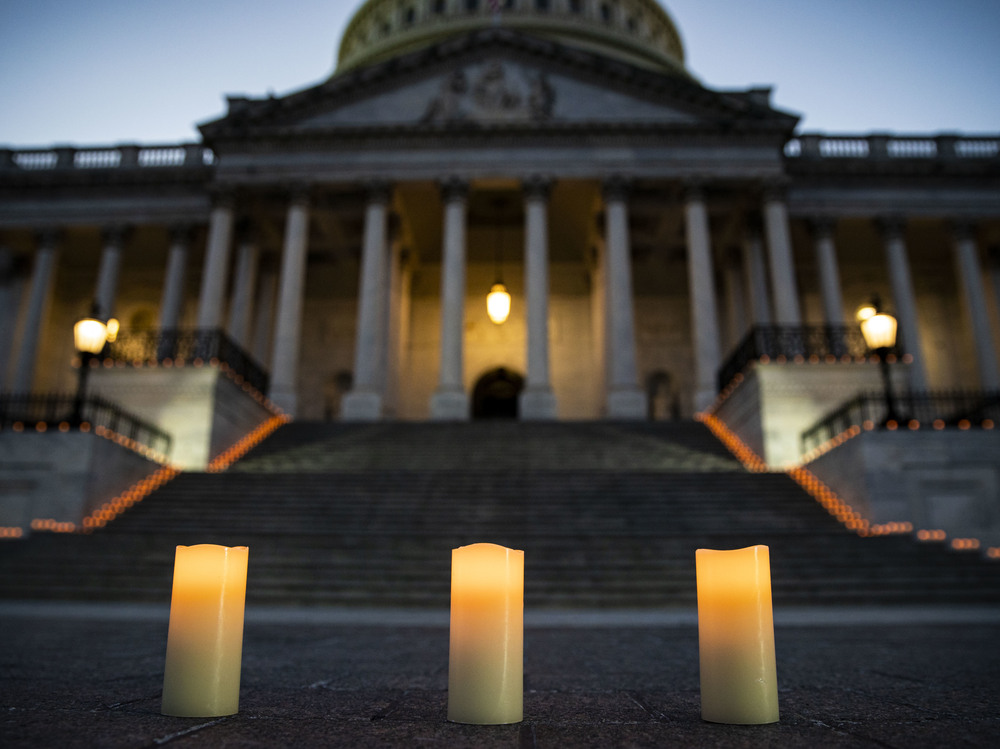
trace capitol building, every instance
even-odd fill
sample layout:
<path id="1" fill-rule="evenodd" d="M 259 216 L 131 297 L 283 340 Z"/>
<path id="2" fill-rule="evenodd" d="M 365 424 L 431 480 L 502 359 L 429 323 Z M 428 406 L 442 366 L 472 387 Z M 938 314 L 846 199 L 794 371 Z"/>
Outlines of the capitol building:
<path id="1" fill-rule="evenodd" d="M 711 413 L 771 465 L 795 464 L 807 448 L 801 433 L 861 391 L 882 392 L 881 369 L 860 338 L 854 312 L 876 295 L 899 323 L 890 376 L 896 394 L 1000 390 L 1000 135 L 800 132 L 797 116 L 774 107 L 768 87 L 719 91 L 688 68 L 677 23 L 656 0 L 368 0 L 342 35 L 335 71 L 322 83 L 281 96 L 230 96 L 225 116 L 199 124 L 200 142 L 0 150 L 0 383 L 8 396 L 72 392 L 77 386 L 72 325 L 87 313 L 121 321 L 121 332 L 93 365 L 88 388 L 174 436 L 174 452 L 185 453 L 184 429 L 199 419 L 249 428 L 274 414 L 315 421 L 680 420 Z M 225 446 L 218 434 L 180 463 L 205 466 Z M 503 320 L 490 318 L 486 300 L 492 290 L 507 294 Z"/>

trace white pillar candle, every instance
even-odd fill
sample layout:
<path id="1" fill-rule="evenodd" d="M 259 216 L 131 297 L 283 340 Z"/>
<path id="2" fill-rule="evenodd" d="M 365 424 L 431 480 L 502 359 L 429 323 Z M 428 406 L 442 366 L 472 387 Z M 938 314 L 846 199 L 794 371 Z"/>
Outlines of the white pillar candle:
<path id="1" fill-rule="evenodd" d="M 702 718 L 711 722 L 735 724 L 758 724 L 779 721 L 768 546 L 759 545 L 730 551 L 697 549 L 696 558 Z"/>
<path id="2" fill-rule="evenodd" d="M 452 571 L 448 709 L 449 721 L 471 724 L 506 724 L 520 722 L 523 716 L 523 602 L 524 552 L 492 544 L 480 543 L 452 550 Z"/>
<path id="3" fill-rule="evenodd" d="M 228 716 L 238 712 L 248 553 L 248 547 L 228 547 L 204 544 L 192 546 L 177 546 L 176 551 L 161 711 L 165 715 L 192 717 Z"/>

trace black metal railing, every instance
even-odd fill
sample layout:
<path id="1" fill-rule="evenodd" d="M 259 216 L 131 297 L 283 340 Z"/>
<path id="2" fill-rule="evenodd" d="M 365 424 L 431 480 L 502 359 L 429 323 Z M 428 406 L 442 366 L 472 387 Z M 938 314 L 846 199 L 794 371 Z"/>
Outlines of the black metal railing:
<path id="1" fill-rule="evenodd" d="M 261 393 L 268 392 L 269 374 L 259 363 L 221 330 L 177 329 L 158 331 L 131 331 L 119 333 L 115 342 L 108 344 L 104 357 L 135 366 L 140 366 L 152 363 L 177 365 L 192 364 L 225 363 L 233 373 Z"/>
<path id="2" fill-rule="evenodd" d="M 858 326 L 794 326 L 768 325 L 764 326 L 754 326 L 737 346 L 719 370 L 718 385 L 720 392 L 728 385 L 736 375 L 742 372 L 753 362 L 766 359 L 772 361 L 835 361 L 847 357 L 855 358 L 865 356 L 868 350 Z"/>
<path id="3" fill-rule="evenodd" d="M 925 392 L 904 392 L 896 395 L 895 406 L 900 415 L 896 428 L 907 429 L 911 426 L 922 428 L 970 428 L 1000 425 L 1000 391 L 929 391 Z M 800 442 L 803 454 L 811 451 L 855 426 L 886 427 L 887 407 L 884 392 L 867 392 L 859 395 L 836 409 L 801 434 Z"/>
<path id="4" fill-rule="evenodd" d="M 98 396 L 86 396 L 81 403 L 74 394 L 11 394 L 0 394 L 0 428 L 7 429 L 19 425 L 26 430 L 70 428 L 78 428 L 81 422 L 89 424 L 92 429 L 103 427 L 161 455 L 169 456 L 172 445 L 172 437 L 166 432 L 142 420 L 114 403 Z"/>

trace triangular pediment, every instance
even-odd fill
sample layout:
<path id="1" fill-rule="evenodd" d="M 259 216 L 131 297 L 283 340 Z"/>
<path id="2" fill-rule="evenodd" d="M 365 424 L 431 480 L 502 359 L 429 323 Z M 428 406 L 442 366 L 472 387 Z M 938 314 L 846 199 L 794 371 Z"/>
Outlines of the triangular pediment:
<path id="1" fill-rule="evenodd" d="M 224 118 L 201 126 L 206 138 L 236 132 L 249 137 L 277 132 L 311 134 L 344 130 L 445 126 L 518 127 L 651 126 L 691 128 L 748 125 L 793 129 L 796 118 L 772 109 L 749 92 L 727 93 L 712 91 L 685 77 L 638 68 L 597 55 L 511 32 L 494 31 L 471 34 L 413 54 L 334 77 L 318 86 L 280 98 L 230 100 L 230 111 Z"/>

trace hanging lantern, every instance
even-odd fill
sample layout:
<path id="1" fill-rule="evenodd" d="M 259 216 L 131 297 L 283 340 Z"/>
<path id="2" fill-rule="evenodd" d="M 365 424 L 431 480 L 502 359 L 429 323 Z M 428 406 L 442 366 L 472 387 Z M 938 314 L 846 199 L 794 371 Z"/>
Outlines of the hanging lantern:
<path id="1" fill-rule="evenodd" d="M 499 281 L 492 286 L 487 298 L 487 313 L 492 322 L 496 324 L 502 324 L 509 317 L 511 302 L 511 297 L 506 287 L 502 282 Z"/>

